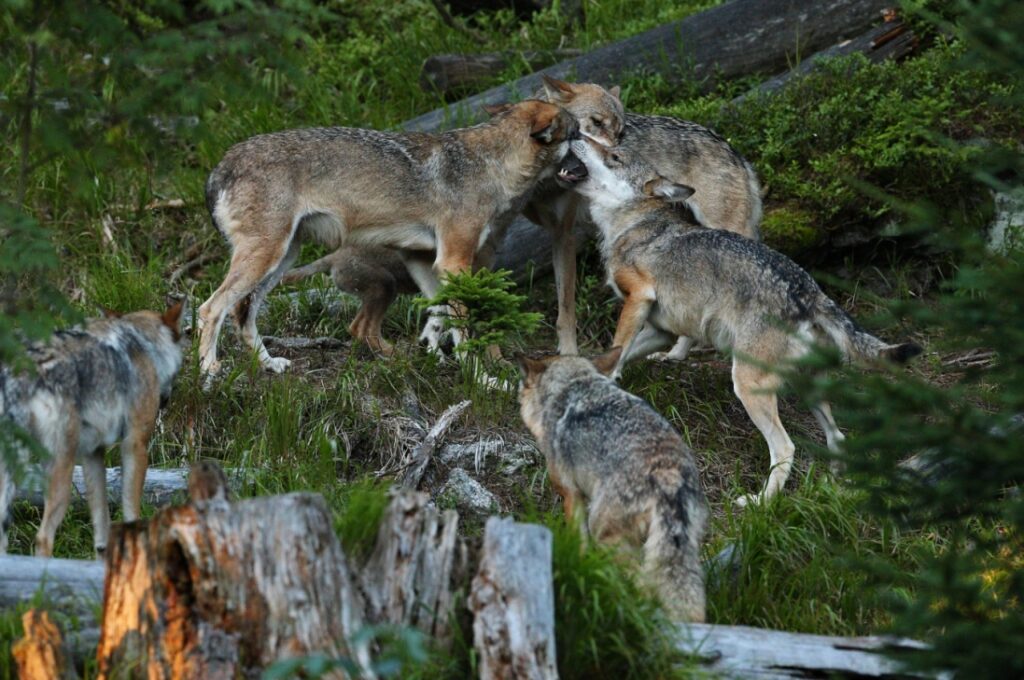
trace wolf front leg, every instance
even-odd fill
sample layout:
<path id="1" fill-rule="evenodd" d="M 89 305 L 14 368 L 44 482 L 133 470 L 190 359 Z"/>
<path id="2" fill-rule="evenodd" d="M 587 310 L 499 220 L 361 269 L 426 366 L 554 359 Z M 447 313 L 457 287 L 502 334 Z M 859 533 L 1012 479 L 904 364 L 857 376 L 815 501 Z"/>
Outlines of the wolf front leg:
<path id="1" fill-rule="evenodd" d="M 569 193 L 564 198 L 560 198 L 556 207 L 556 213 L 561 213 L 557 224 L 553 230 L 552 253 L 558 305 L 558 312 L 556 324 L 558 339 L 558 350 L 561 355 L 578 355 L 576 310 L 575 301 L 576 266 L 576 248 L 574 228 L 580 198 L 575 194 Z"/>
<path id="2" fill-rule="evenodd" d="M 631 349 L 640 330 L 647 321 L 651 309 L 656 298 L 652 282 L 635 269 L 624 269 L 615 273 L 614 282 L 624 298 L 623 308 L 619 317 L 613 342 L 613 347 L 622 347 L 622 353 L 611 377 L 616 380 L 620 377 L 624 364 L 631 353 Z"/>

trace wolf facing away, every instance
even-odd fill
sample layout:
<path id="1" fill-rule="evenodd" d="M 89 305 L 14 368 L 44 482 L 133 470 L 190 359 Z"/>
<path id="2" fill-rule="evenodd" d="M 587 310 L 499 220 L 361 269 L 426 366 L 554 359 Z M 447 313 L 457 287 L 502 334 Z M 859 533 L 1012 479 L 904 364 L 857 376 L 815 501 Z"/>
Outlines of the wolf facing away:
<path id="1" fill-rule="evenodd" d="M 591 361 L 577 357 L 519 358 L 523 376 L 519 397 L 522 417 L 545 456 L 552 487 L 562 496 L 566 518 L 572 520 L 579 509 L 584 530 L 599 541 L 635 548 L 642 552 L 644 574 L 654 586 L 673 620 L 703 623 L 705 616 L 705 589 L 700 553 L 708 512 L 693 454 L 672 426 L 643 400 L 624 391 L 603 374 L 615 367 L 621 350 L 617 348 Z"/>
<path id="2" fill-rule="evenodd" d="M 230 268 L 223 282 L 199 310 L 201 368 L 208 374 L 217 373 L 216 341 L 224 320 L 231 312 L 245 340 L 269 370 L 284 371 L 290 362 L 267 352 L 256 328 L 256 317 L 264 298 L 296 260 L 303 239 L 311 238 L 335 247 L 348 243 L 390 246 L 397 249 L 436 252 L 433 267 L 413 266 L 409 273 L 427 296 L 436 295 L 440 275 L 471 269 L 484 245 L 507 226 L 539 180 L 551 174 L 579 128 L 574 118 L 555 104 L 526 99 L 481 125 L 438 134 L 385 132 L 348 128 L 322 128 L 295 130 L 256 136 L 231 148 L 210 175 L 206 185 L 207 205 L 216 226 L 233 247 Z"/>
<path id="3" fill-rule="evenodd" d="M 794 447 L 779 418 L 776 394 L 782 380 L 775 368 L 808 353 L 815 342 L 835 345 L 848 359 L 868 363 L 879 360 L 903 363 L 923 351 L 915 343 L 889 344 L 864 331 L 843 309 L 826 296 L 811 276 L 792 260 L 763 244 L 734 233 L 702 227 L 687 201 L 695 191 L 660 176 L 644 159 L 621 148 L 612 150 L 585 139 L 572 145 L 572 154 L 581 159 L 586 170 L 580 170 L 575 157 L 562 162 L 573 168 L 576 189 L 590 200 L 592 218 L 598 224 L 609 284 L 623 301 L 613 343 L 624 348 L 614 375 L 620 374 L 623 363 L 671 346 L 681 336 L 704 341 L 733 354 L 732 378 L 734 389 L 750 417 L 768 443 L 772 468 L 761 495 L 740 498 L 740 504 L 769 498 L 783 487 L 790 471 Z M 835 423 L 827 402 L 814 406 L 813 413 L 824 431 L 829 449 L 836 451 L 843 438 Z"/>
<path id="4" fill-rule="evenodd" d="M 75 457 L 81 459 L 94 534 L 95 555 L 102 556 L 106 548 L 110 522 L 103 452 L 120 440 L 121 444 L 124 519 L 129 522 L 139 517 L 150 442 L 161 404 L 169 398 L 173 381 L 182 363 L 179 326 L 182 302 L 161 313 L 142 311 L 90 321 L 82 327 L 57 332 L 47 343 L 34 343 L 26 350 L 35 367 L 34 373 L 16 373 L 0 366 L 0 416 L 29 435 L 50 453 L 45 466 L 48 481 L 42 520 L 36 536 L 36 555 L 51 556 L 56 532 L 69 506 Z M 14 480 L 0 457 L 0 554 L 7 551 L 5 524 L 15 491 Z M 25 447 L 17 447 L 22 458 L 27 457 Z"/>
<path id="5" fill-rule="evenodd" d="M 643 115 L 624 111 L 617 87 L 607 90 L 596 84 L 586 83 L 573 84 L 545 76 L 543 98 L 564 108 L 578 120 L 581 135 L 608 147 L 619 147 L 627 152 L 641 155 L 663 176 L 674 182 L 694 187 L 696 192 L 690 204 L 707 226 L 734 232 L 758 241 L 762 209 L 760 186 L 756 173 L 748 161 L 717 133 L 699 124 L 670 117 Z M 558 299 L 558 336 L 560 354 L 575 354 L 577 350 L 575 307 L 575 246 L 572 227 L 577 220 L 589 221 L 587 207 L 565 191 L 565 185 L 547 180 L 535 192 L 523 212 L 533 221 L 553 233 L 553 251 Z M 690 345 L 682 338 L 669 356 L 675 359 L 685 358 Z"/>

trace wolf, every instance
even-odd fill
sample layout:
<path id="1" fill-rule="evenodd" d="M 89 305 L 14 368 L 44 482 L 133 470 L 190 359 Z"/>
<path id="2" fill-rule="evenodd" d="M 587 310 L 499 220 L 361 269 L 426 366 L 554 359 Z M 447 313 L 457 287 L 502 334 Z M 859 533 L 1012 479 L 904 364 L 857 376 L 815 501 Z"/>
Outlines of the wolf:
<path id="1" fill-rule="evenodd" d="M 583 514 L 581 528 L 599 541 L 631 547 L 642 552 L 645 576 L 652 582 L 673 620 L 703 623 L 705 616 L 705 591 L 700 553 L 708 512 L 693 454 L 672 426 L 644 401 L 620 388 L 605 374 L 616 366 L 622 348 L 616 348 L 593 360 L 567 356 L 538 359 L 518 357 L 523 375 L 519 396 L 522 419 L 544 453 L 552 486 L 563 499 L 565 515 L 571 522 L 578 510 Z"/>
<path id="2" fill-rule="evenodd" d="M 141 311 L 92 320 L 82 326 L 57 332 L 48 342 L 31 344 L 26 350 L 35 370 L 21 374 L 0 366 L 0 418 L 37 441 L 50 454 L 45 467 L 48 480 L 42 520 L 35 539 L 35 555 L 51 557 L 55 533 L 69 506 L 75 459 L 81 459 L 94 533 L 94 550 L 101 558 L 106 548 L 110 523 L 103 452 L 120 440 L 123 478 L 122 512 L 126 521 L 138 520 L 148 457 L 147 449 L 154 430 L 160 406 L 170 397 L 172 383 L 182 364 L 180 321 L 183 304 L 179 302 L 162 313 Z M 6 552 L 7 539 L 4 527 L 15 491 L 14 481 L 0 456 L 0 553 Z M 17 456 L 27 457 L 27 448 L 15 445 Z"/>
<path id="3" fill-rule="evenodd" d="M 570 158 L 562 163 L 570 167 L 576 190 L 589 200 L 591 214 L 598 226 L 609 285 L 624 302 L 612 343 L 624 349 L 613 375 L 619 376 L 623 363 L 669 346 L 682 337 L 704 341 L 733 354 L 732 376 L 734 391 L 767 442 L 771 458 L 771 472 L 761 494 L 740 498 L 740 505 L 769 498 L 782 488 L 789 474 L 795 448 L 779 419 L 776 394 L 782 380 L 775 368 L 809 353 L 813 344 L 832 344 L 849 360 L 870 363 L 885 360 L 902 364 L 923 351 L 916 343 L 889 344 L 866 332 L 836 303 L 825 294 L 811 276 L 791 259 L 759 242 L 728 231 L 706 228 L 689 201 L 695 190 L 662 177 L 645 159 L 620 147 L 609 149 L 587 139 L 573 144 Z M 812 408 L 831 450 L 836 451 L 843 440 L 826 402 Z"/>
<path id="4" fill-rule="evenodd" d="M 382 337 L 382 323 L 387 310 L 398 294 L 412 294 L 420 291 L 410 273 L 410 265 L 427 268 L 431 265 L 424 255 L 415 251 L 404 252 L 381 246 L 367 245 L 346 245 L 309 264 L 291 270 L 282 277 L 281 283 L 290 284 L 320 273 L 329 273 L 336 286 L 342 291 L 358 297 L 361 305 L 348 329 L 352 337 L 362 339 L 376 353 L 386 356 L 393 354 L 393 346 Z"/>
<path id="5" fill-rule="evenodd" d="M 347 243 L 391 246 L 403 250 L 435 252 L 433 267 L 415 266 L 409 272 L 425 295 L 434 296 L 439 286 L 439 275 L 473 268 L 479 251 L 518 214 L 537 182 L 550 174 L 568 150 L 568 141 L 579 132 L 576 120 L 556 104 L 526 99 L 480 125 L 437 134 L 385 132 L 341 127 L 292 130 L 256 136 L 231 148 L 206 181 L 206 199 L 214 224 L 232 246 L 232 258 L 225 280 L 199 310 L 201 368 L 209 375 L 219 371 L 215 344 L 226 315 L 231 312 L 244 338 L 266 368 L 279 373 L 287 368 L 289 361 L 269 355 L 255 326 L 258 310 L 266 296 L 293 264 L 304 239 L 314 239 L 336 248 Z"/>
<path id="6" fill-rule="evenodd" d="M 643 115 L 624 111 L 618 86 L 609 90 L 592 83 L 572 84 L 544 75 L 544 88 L 537 96 L 564 108 L 578 120 L 581 135 L 608 147 L 620 147 L 626 152 L 642 155 L 661 175 L 674 182 L 693 187 L 697 191 L 690 202 L 691 209 L 700 213 L 705 224 L 760 240 L 759 226 L 762 215 L 762 200 L 759 180 L 751 164 L 722 137 L 708 128 L 695 123 L 665 116 Z M 575 307 L 575 244 L 572 226 L 578 221 L 592 225 L 586 204 L 556 179 L 544 182 L 534 193 L 524 211 L 526 216 L 552 233 L 558 305 L 558 346 L 561 354 L 575 354 L 577 350 Z M 669 358 L 684 359 L 690 346 L 681 342 L 669 354 Z"/>

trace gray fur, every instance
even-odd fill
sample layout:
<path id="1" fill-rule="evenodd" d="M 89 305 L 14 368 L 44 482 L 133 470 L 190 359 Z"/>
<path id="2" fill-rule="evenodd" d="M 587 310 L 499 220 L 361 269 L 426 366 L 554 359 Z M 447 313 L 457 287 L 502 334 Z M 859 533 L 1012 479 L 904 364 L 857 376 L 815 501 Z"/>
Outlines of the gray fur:
<path id="1" fill-rule="evenodd" d="M 668 611 L 678 620 L 704 621 L 705 601 L 700 551 L 708 513 L 693 455 L 673 427 L 643 400 L 622 390 L 610 379 L 600 374 L 591 362 L 574 356 L 549 360 L 543 372 L 528 371 L 520 395 L 523 417 L 546 457 L 553 484 L 560 493 L 567 494 L 567 505 L 586 504 L 585 529 L 598 540 L 625 544 L 642 551 L 645 572 L 656 587 Z"/>

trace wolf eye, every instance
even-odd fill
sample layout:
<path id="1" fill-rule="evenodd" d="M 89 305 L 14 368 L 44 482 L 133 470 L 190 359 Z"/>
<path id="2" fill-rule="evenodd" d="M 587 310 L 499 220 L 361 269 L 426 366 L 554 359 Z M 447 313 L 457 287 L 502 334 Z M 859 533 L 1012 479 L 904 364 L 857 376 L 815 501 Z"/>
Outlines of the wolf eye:
<path id="1" fill-rule="evenodd" d="M 622 158 L 618 155 L 614 153 L 609 154 L 609 158 L 613 163 L 621 165 L 623 163 Z"/>
<path id="2" fill-rule="evenodd" d="M 603 121 L 597 118 L 591 118 L 591 122 L 596 128 L 600 129 L 604 127 L 604 125 Z"/>

